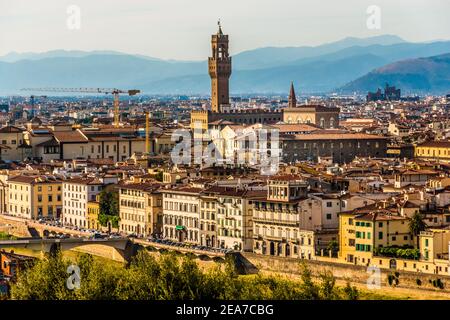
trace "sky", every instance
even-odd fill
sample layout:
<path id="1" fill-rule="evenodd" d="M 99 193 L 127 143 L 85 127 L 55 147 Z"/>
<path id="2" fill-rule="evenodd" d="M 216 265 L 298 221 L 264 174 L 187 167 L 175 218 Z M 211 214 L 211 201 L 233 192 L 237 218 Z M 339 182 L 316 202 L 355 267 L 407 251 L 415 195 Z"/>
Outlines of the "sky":
<path id="1" fill-rule="evenodd" d="M 450 38 L 450 0 L 220 0 L 20 0 L 0 0 L 0 57 L 12 51 L 21 52 L 42 52 L 59 49 L 72 50 L 114 50 L 134 54 L 141 54 L 164 59 L 193 60 L 205 60 L 205 52 L 209 52 L 210 35 L 217 31 L 217 21 L 220 17 L 224 33 L 230 34 L 230 49 L 232 54 L 264 46 L 312 46 L 334 41 L 350 36 L 365 37 L 387 34 L 397 35 L 408 41 L 419 42 Z M 366 9 L 375 4 L 380 10 L 380 29 L 367 28 L 367 21 L 370 17 Z M 70 11 L 73 5 L 80 12 L 78 21 L 76 11 Z"/>

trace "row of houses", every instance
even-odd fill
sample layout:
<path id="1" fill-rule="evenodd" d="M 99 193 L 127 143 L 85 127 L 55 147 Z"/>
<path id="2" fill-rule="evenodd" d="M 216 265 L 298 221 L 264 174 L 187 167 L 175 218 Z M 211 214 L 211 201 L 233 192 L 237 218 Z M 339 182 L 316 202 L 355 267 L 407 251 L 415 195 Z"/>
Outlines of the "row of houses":
<path id="1" fill-rule="evenodd" d="M 307 259 L 332 259 L 336 262 L 367 266 L 372 265 L 390 268 L 394 262 L 397 269 L 443 274 L 449 270 L 448 253 L 450 238 L 450 191 L 445 187 L 430 184 L 437 179 L 432 172 L 408 170 L 397 174 L 394 178 L 404 190 L 371 193 L 357 192 L 321 192 L 315 188 L 304 177 L 294 174 L 285 174 L 257 180 L 241 179 L 211 181 L 203 178 L 194 179 L 187 183 L 164 183 L 151 179 L 130 179 L 118 182 L 117 177 L 99 174 L 92 176 L 67 177 L 52 175 L 15 175 L 0 179 L 1 205 L 3 213 L 27 219 L 37 219 L 47 217 L 59 219 L 63 224 L 82 228 L 99 229 L 99 192 L 112 185 L 118 193 L 119 219 L 119 231 L 124 234 L 168 239 L 179 242 L 210 247 L 217 247 L 252 252 L 263 255 Z M 426 227 L 420 234 L 412 234 L 409 225 L 415 213 L 422 213 Z M 386 255 L 384 249 L 403 248 L 410 250 L 418 249 L 413 259 Z M 414 181 L 402 181 L 408 177 L 414 177 L 413 172 L 428 176 Z"/>
<path id="2" fill-rule="evenodd" d="M 131 183 L 119 185 L 120 213 L 119 231 L 129 234 L 148 236 L 157 236 L 176 241 L 205 246 L 228 248 L 270 255 L 297 257 L 312 257 L 322 250 L 327 248 L 330 242 L 338 240 L 339 212 L 364 206 L 376 202 L 370 194 L 362 195 L 343 193 L 329 194 L 311 192 L 309 185 L 300 176 L 292 175 L 271 176 L 267 181 L 249 184 L 244 181 L 233 185 L 226 185 L 219 183 L 212 185 L 201 182 L 179 185 L 162 185 L 151 183 Z"/>
<path id="3" fill-rule="evenodd" d="M 75 128 L 71 125 L 36 126 L 30 125 L 26 128 L 11 126 L 0 127 L 0 160 L 9 161 L 22 161 L 28 159 L 46 162 L 53 160 L 80 159 L 110 159 L 114 161 L 124 161 L 136 153 L 143 153 L 146 149 L 146 142 L 144 130 L 129 126 L 119 128 L 107 127 Z M 172 149 L 174 144 L 171 140 L 170 132 L 164 132 L 158 127 L 153 127 L 150 132 L 151 136 L 148 148 L 149 152 L 155 153 L 167 153 Z"/>

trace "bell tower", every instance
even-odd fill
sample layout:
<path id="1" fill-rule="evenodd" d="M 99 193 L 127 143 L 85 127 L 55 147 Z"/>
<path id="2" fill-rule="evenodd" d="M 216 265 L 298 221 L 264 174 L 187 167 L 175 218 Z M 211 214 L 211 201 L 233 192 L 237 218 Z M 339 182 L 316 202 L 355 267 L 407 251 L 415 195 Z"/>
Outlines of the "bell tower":
<path id="1" fill-rule="evenodd" d="M 288 100 L 288 108 L 295 108 L 297 105 L 297 101 L 293 82 L 291 82 L 290 92 Z"/>
<path id="2" fill-rule="evenodd" d="M 222 31 L 220 21 L 218 23 L 218 32 L 212 36 L 211 42 L 212 50 L 212 56 L 208 58 L 209 74 L 211 78 L 211 112 L 224 112 L 229 111 L 230 107 L 229 100 L 229 78 L 231 74 L 231 58 L 228 51 L 229 47 L 228 35 L 224 35 Z"/>

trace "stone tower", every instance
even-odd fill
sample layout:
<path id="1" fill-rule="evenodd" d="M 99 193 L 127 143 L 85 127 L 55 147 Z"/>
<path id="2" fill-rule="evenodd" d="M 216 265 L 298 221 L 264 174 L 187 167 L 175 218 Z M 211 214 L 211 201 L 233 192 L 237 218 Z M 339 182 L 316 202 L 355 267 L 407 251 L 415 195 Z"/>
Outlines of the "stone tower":
<path id="1" fill-rule="evenodd" d="M 288 108 L 295 108 L 297 106 L 297 102 L 294 87 L 293 82 L 291 82 L 290 92 L 288 100 Z"/>
<path id="2" fill-rule="evenodd" d="M 229 78 L 231 74 L 231 58 L 228 51 L 229 47 L 228 35 L 224 35 L 221 28 L 220 22 L 219 20 L 218 25 L 219 26 L 217 34 L 212 35 L 211 43 L 212 49 L 212 56 L 208 58 L 209 74 L 211 78 L 211 108 L 212 112 L 224 112 L 229 111 L 230 107 L 229 100 Z"/>

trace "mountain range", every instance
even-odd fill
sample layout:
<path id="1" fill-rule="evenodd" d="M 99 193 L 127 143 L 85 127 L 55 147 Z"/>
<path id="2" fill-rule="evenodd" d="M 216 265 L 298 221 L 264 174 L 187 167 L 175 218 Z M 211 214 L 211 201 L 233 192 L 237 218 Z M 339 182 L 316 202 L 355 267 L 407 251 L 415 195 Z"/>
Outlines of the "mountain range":
<path id="1" fill-rule="evenodd" d="M 266 47 L 242 52 L 233 56 L 233 71 L 230 81 L 231 93 L 278 93 L 287 94 L 290 81 L 294 81 L 298 93 L 359 92 L 373 91 L 388 82 L 408 91 L 443 93 L 450 91 L 450 82 L 448 78 L 448 53 L 450 53 L 450 41 L 437 41 L 425 43 L 411 43 L 391 34 L 368 38 L 346 38 L 342 40 L 313 47 Z M 19 88 L 30 87 L 100 87 L 137 88 L 148 94 L 209 94 L 210 84 L 206 61 L 186 61 L 166 60 L 140 55 L 129 54 L 113 51 L 75 51 L 55 50 L 42 53 L 10 53 L 0 58 L 0 94 L 20 93 Z"/>
<path id="2" fill-rule="evenodd" d="M 450 93 L 450 54 L 445 54 L 436 56 L 398 61 L 376 69 L 366 75 L 355 80 L 342 87 L 341 91 L 346 92 L 361 91 L 366 92 L 378 87 L 383 88 L 386 83 L 394 83 L 397 87 L 401 88 L 404 93 L 415 94 L 424 94 L 429 93 L 433 94 Z"/>

